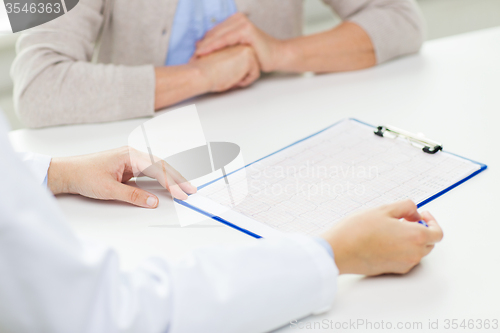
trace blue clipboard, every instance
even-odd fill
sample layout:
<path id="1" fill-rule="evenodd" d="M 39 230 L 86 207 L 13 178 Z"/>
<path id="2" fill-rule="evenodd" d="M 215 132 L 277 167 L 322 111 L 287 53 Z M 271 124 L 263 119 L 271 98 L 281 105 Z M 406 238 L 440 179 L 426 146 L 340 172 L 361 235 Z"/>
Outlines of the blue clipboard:
<path id="1" fill-rule="evenodd" d="M 487 169 L 487 165 L 449 152 L 446 153 L 471 162 L 475 164 L 479 165 L 479 169 L 466 177 L 421 202 L 417 203 L 417 207 L 419 208 L 441 196 L 472 178 Z M 357 122 L 375 129 L 377 127 L 354 118 L 347 118 L 339 121 L 315 133 L 297 141 L 285 147 L 278 150 L 242 167 L 227 174 L 228 176 L 241 170 L 291 147 L 309 139 L 347 120 Z M 261 238 L 263 237 L 249 230 L 245 229 L 222 218 L 192 205 L 182 200 L 174 199 L 177 203 L 215 220 L 255 238 Z M 224 178 L 223 176 L 198 187 L 199 190 L 208 186 Z"/>

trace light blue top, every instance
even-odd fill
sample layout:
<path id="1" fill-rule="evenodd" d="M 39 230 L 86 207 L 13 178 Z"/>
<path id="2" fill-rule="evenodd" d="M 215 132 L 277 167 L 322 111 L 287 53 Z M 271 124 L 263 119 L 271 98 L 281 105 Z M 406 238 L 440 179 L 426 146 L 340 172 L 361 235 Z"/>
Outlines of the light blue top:
<path id="1" fill-rule="evenodd" d="M 171 35 L 169 43 L 169 49 L 165 65 L 169 66 L 176 65 L 186 64 L 195 52 L 196 42 L 203 38 L 205 34 L 215 26 L 237 12 L 237 9 L 234 0 L 179 0 L 178 3 L 173 23 Z"/>
<path id="2" fill-rule="evenodd" d="M 326 251 L 333 259 L 334 255 L 333 250 L 329 243 L 324 239 L 320 237 L 316 237 L 315 239 Z"/>

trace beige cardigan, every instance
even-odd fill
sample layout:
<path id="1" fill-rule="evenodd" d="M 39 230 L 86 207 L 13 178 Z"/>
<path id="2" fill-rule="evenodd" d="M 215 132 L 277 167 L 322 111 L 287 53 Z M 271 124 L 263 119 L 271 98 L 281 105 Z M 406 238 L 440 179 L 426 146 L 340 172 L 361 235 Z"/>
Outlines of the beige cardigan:
<path id="1" fill-rule="evenodd" d="M 14 99 L 17 113 L 28 127 L 41 127 L 65 124 L 100 122 L 154 115 L 155 66 L 163 66 L 166 58 L 171 28 L 178 0 L 80 0 L 79 4 L 64 16 L 22 34 L 17 43 L 17 56 L 11 71 L 15 86 Z M 369 34 L 375 47 L 376 56 L 379 63 L 401 55 L 417 52 L 423 41 L 423 21 L 414 0 L 324 0 L 342 19 L 357 23 Z M 302 0 L 235 0 L 239 11 L 246 13 L 257 26 L 274 37 L 286 39 L 298 36 L 302 33 L 303 9 Z"/>

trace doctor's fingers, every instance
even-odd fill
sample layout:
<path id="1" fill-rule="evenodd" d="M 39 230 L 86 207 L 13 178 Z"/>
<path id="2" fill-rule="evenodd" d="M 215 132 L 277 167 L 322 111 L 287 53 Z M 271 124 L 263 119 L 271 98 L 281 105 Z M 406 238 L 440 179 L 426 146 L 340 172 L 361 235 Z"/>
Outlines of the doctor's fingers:
<path id="1" fill-rule="evenodd" d="M 166 162 L 156 156 L 147 154 L 143 152 L 131 148 L 130 153 L 130 160 L 136 176 L 139 172 L 148 177 L 156 179 L 159 183 L 169 191 L 174 198 L 183 200 L 187 199 L 186 193 L 190 194 L 194 193 L 198 190 L 192 185 L 176 170 Z"/>
<path id="2" fill-rule="evenodd" d="M 417 212 L 417 207 L 413 201 L 409 200 L 403 200 L 384 206 L 390 216 L 394 218 L 401 219 L 405 219 L 409 221 L 415 222 L 421 220 L 421 215 Z"/>
<path id="3" fill-rule="evenodd" d="M 422 250 L 422 257 L 425 257 L 426 256 L 434 249 L 435 245 L 433 244 L 429 245 L 426 245 Z"/>
<path id="4" fill-rule="evenodd" d="M 427 231 L 426 229 L 428 236 L 428 244 L 434 244 L 439 242 L 443 239 L 444 235 L 442 228 L 439 225 L 436 220 L 428 211 L 422 213 L 422 217 L 426 222 L 428 226 Z"/>
<path id="5" fill-rule="evenodd" d="M 157 162 L 149 168 L 144 171 L 144 175 L 157 179 L 161 185 L 168 189 L 174 198 L 183 200 L 187 199 L 187 194 L 193 194 L 198 190 L 191 184 L 175 169 L 164 161 L 162 160 Z"/>
<path id="6" fill-rule="evenodd" d="M 156 208 L 158 204 L 158 198 L 154 195 L 144 190 L 115 181 L 114 181 L 109 184 L 107 193 L 108 193 L 107 197 L 103 199 L 112 200 L 116 200 L 130 203 L 134 205 L 146 208 Z"/>

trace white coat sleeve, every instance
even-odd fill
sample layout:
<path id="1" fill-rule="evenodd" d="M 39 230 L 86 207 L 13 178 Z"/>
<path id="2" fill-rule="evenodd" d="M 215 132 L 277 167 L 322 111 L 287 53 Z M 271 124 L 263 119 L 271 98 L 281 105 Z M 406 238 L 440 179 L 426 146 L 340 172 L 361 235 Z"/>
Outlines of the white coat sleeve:
<path id="1" fill-rule="evenodd" d="M 160 259 L 151 259 L 132 272 L 121 272 L 117 254 L 106 247 L 82 241 L 69 228 L 52 197 L 41 187 L 9 145 L 5 133 L 0 133 L 1 174 L 6 176 L 0 189 L 0 307 L 0 332 L 49 332 L 53 333 L 82 332 L 138 332 L 142 333 L 157 332 L 262 332 L 284 325 L 290 321 L 328 308 L 333 300 L 336 288 L 337 268 L 327 251 L 313 239 L 303 236 L 291 236 L 273 240 L 262 240 L 246 246 L 218 247 L 197 250 L 179 261 L 170 263 Z"/>
<path id="2" fill-rule="evenodd" d="M 19 152 L 18 155 L 21 159 L 28 167 L 31 172 L 35 178 L 37 184 L 42 184 L 46 183 L 47 179 L 48 170 L 51 162 L 51 157 L 46 155 L 39 154 L 28 152 Z"/>

